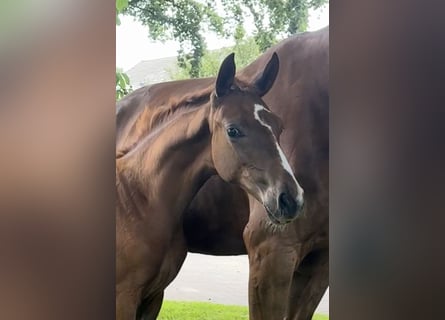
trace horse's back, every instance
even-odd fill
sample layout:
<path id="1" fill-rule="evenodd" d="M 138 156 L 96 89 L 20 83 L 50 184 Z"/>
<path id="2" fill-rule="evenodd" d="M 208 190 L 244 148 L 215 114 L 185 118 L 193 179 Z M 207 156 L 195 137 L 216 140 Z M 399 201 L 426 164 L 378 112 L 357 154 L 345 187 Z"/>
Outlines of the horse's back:
<path id="1" fill-rule="evenodd" d="M 311 79 L 319 81 L 321 86 L 327 88 L 329 79 L 329 26 L 314 32 L 306 32 L 294 35 L 282 41 L 270 48 L 260 57 L 240 71 L 240 79 L 253 79 L 270 58 L 275 51 L 280 59 L 280 64 L 279 79 L 286 80 L 290 83 L 292 83 L 299 79 L 308 83 Z M 278 81 L 274 85 L 273 89 L 283 84 Z"/>

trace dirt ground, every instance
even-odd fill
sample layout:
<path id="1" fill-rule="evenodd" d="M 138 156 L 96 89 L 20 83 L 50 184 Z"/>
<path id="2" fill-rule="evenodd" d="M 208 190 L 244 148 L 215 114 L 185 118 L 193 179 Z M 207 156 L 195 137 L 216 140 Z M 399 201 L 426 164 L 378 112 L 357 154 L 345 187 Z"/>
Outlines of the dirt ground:
<path id="1" fill-rule="evenodd" d="M 165 293 L 165 299 L 169 300 L 206 301 L 223 304 L 240 305 L 248 305 L 248 300 L 247 292 L 248 288 L 248 259 L 246 255 L 242 256 L 228 256 L 222 257 L 194 254 L 188 254 L 187 258 L 177 278 L 170 284 Z M 329 315 L 329 288 L 317 308 L 316 313 Z"/>

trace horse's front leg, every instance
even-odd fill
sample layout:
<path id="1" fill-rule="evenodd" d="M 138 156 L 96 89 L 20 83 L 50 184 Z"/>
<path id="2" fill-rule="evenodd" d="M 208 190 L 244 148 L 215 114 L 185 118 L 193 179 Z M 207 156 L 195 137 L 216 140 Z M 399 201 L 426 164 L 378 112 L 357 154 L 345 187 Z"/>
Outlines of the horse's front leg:
<path id="1" fill-rule="evenodd" d="M 244 238 L 249 257 L 250 270 L 249 277 L 249 308 L 250 320 L 256 320 L 285 319 L 287 309 L 292 277 L 297 261 L 298 256 L 293 242 L 286 239 L 288 233 L 284 230 L 274 230 L 274 226 L 264 227 L 267 218 L 262 211 L 261 216 L 258 220 L 257 212 L 252 212 L 253 216 L 246 227 L 244 234 Z"/>
<path id="2" fill-rule="evenodd" d="M 138 303 L 137 298 L 131 291 L 125 290 L 119 290 L 119 287 L 116 292 L 116 320 L 134 320 L 136 317 L 136 312 Z"/>
<path id="3" fill-rule="evenodd" d="M 322 250 L 315 250 L 309 253 L 301 263 L 298 268 L 293 277 L 290 293 L 289 304 L 288 319 L 295 320 L 311 320 L 315 310 L 327 289 L 329 282 L 329 251 L 327 248 Z"/>
<path id="4" fill-rule="evenodd" d="M 163 279 L 161 283 L 162 291 L 156 291 L 156 294 L 152 295 L 148 298 L 144 299 L 139 305 L 136 320 L 155 320 L 158 316 L 162 306 L 164 294 L 164 289 L 175 279 L 181 268 L 186 257 L 187 253 L 186 243 L 181 229 L 174 231 L 175 235 L 171 245 L 168 249 L 165 255 L 164 262 L 159 272 L 164 275 Z"/>
<path id="5" fill-rule="evenodd" d="M 126 241 L 118 238 L 117 246 L 116 267 L 116 320 L 132 320 L 139 319 L 141 314 L 141 307 L 145 301 L 145 297 L 152 299 L 159 293 L 153 288 L 151 288 L 153 282 L 157 281 L 160 272 L 163 259 L 163 254 L 156 255 L 150 254 L 150 247 L 144 246 L 142 241 Z M 124 251 L 122 245 L 124 242 L 126 245 Z"/>
<path id="6" fill-rule="evenodd" d="M 156 320 L 159 313 L 161 309 L 163 301 L 164 291 L 162 291 L 154 296 L 154 297 L 148 300 L 143 301 L 140 305 L 138 309 L 138 314 L 137 312 L 136 320 Z"/>

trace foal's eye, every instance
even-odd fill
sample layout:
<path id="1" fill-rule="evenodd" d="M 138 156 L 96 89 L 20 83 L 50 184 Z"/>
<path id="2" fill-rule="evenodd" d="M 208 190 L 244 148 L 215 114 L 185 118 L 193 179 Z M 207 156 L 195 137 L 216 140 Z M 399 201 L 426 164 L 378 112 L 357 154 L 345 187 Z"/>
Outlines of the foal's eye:
<path id="1" fill-rule="evenodd" d="M 226 131 L 228 136 L 231 138 L 235 138 L 242 137 L 243 135 L 241 131 L 237 128 L 233 127 L 228 127 Z"/>

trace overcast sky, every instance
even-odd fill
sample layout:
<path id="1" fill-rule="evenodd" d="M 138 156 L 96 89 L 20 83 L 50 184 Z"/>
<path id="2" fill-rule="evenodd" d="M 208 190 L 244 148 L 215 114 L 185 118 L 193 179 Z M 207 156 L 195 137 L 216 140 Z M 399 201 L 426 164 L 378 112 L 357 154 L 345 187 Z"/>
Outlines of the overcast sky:
<path id="1" fill-rule="evenodd" d="M 148 37 L 148 30 L 138 22 L 134 21 L 132 17 L 126 16 L 120 16 L 121 25 L 116 28 L 116 65 L 126 71 L 142 60 L 148 60 L 171 56 L 175 56 L 179 47 L 178 43 L 174 41 L 169 41 L 165 43 L 151 41 Z M 329 4 L 320 9 L 315 11 L 311 9 L 309 18 L 308 31 L 314 31 L 329 25 Z M 216 49 L 224 46 L 228 46 L 232 44 L 232 39 L 222 39 L 217 37 L 213 34 L 208 34 L 206 38 L 207 45 L 209 49 Z M 245 27 L 249 30 L 249 25 Z"/>

